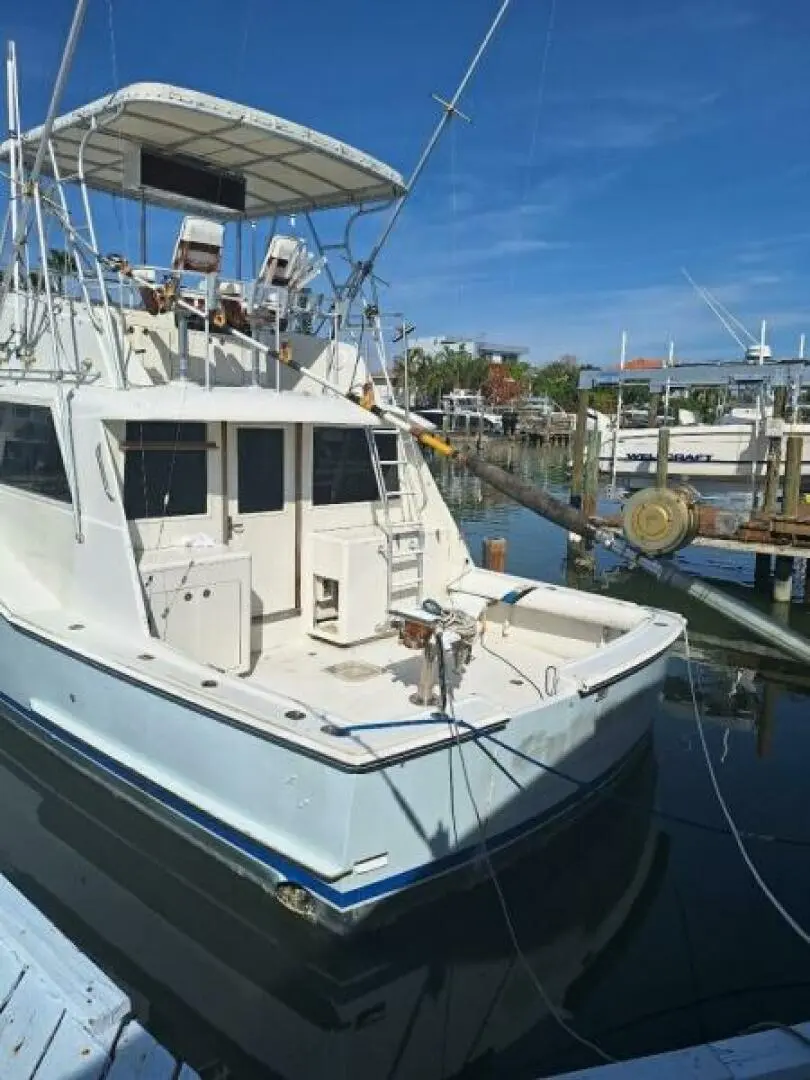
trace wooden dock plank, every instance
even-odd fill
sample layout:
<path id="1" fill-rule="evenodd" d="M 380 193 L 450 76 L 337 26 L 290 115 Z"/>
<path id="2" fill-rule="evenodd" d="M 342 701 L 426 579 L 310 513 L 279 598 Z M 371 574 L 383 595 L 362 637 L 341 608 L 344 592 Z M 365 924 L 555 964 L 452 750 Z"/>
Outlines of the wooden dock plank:
<path id="1" fill-rule="evenodd" d="M 31 965 L 52 982 L 63 997 L 66 1010 L 103 1042 L 106 1034 L 115 1035 L 130 1011 L 130 1003 L 125 993 L 102 972 L 9 882 L 0 875 L 0 941 L 24 966 Z"/>
<path id="2" fill-rule="evenodd" d="M 136 1021 L 131 1021 L 126 1026 L 115 1047 L 111 1066 L 107 1075 L 107 1080 L 172 1080 L 176 1067 L 174 1059 L 168 1051 L 163 1047 Z"/>
<path id="3" fill-rule="evenodd" d="M 10 998 L 0 1014 L 0 1076 L 5 1080 L 30 1080 L 51 1042 L 65 1012 L 64 1004 L 48 985 L 30 968 L 14 989 Z"/>
<path id="4" fill-rule="evenodd" d="M 0 1009 L 4 1006 L 22 977 L 26 968 L 25 964 L 19 958 L 6 948 L 4 944 L 0 941 Z"/>
<path id="5" fill-rule="evenodd" d="M 105 1074 L 112 1044 L 103 1045 L 96 1040 L 70 1016 L 65 1015 L 31 1080 L 98 1080 Z"/>

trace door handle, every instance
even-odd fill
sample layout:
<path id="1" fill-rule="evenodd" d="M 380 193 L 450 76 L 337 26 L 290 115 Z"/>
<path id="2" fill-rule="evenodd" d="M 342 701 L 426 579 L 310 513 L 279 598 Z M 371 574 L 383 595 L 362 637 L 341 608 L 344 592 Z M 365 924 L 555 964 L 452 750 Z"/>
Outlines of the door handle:
<path id="1" fill-rule="evenodd" d="M 229 537 L 235 534 L 240 534 L 244 532 L 244 524 L 241 522 L 235 522 L 232 518 L 228 517 L 228 531 Z"/>

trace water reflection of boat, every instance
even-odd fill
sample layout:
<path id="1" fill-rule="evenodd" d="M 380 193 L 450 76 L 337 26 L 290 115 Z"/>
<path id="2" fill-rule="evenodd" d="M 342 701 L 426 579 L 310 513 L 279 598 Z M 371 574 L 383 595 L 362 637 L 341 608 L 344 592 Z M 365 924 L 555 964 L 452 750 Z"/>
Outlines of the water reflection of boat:
<path id="1" fill-rule="evenodd" d="M 488 1066 L 529 1031 L 543 1049 L 563 1038 L 514 954 L 490 883 L 417 910 L 403 922 L 350 948 L 287 913 L 247 880 L 235 876 L 197 848 L 166 831 L 9 730 L 0 767 L 0 842 L 6 873 L 126 988 L 155 1033 L 198 1067 L 215 1063 L 209 1075 L 245 1078 L 271 1074 L 300 1078 L 324 1075 L 422 1077 L 456 1076 L 471 1067 Z M 595 977 L 620 929 L 629 927 L 654 889 L 664 852 L 650 823 L 656 764 L 648 742 L 628 762 L 609 798 L 603 793 L 558 831 L 501 872 L 500 879 L 520 942 L 554 1006 L 564 1012 L 567 994 L 586 972 Z"/>
<path id="2" fill-rule="evenodd" d="M 741 731 L 754 731 L 764 707 L 765 685 L 755 672 L 744 668 L 730 669 L 701 664 L 700 676 L 696 686 L 695 694 L 702 721 L 718 723 L 732 730 Z M 668 715 L 681 719 L 694 719 L 694 705 L 688 673 L 684 670 L 666 675 L 660 697 L 661 704 Z"/>

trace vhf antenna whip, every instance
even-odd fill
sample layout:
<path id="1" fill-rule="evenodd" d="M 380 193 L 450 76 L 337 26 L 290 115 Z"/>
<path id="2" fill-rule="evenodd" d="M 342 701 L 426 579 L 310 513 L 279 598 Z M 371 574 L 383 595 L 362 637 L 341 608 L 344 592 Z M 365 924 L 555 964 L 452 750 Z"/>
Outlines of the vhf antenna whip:
<path id="1" fill-rule="evenodd" d="M 346 289 L 346 299 L 349 304 L 356 298 L 366 280 L 372 272 L 375 264 L 395 225 L 419 177 L 423 171 L 446 126 L 455 115 L 469 122 L 469 118 L 458 109 L 458 103 L 493 37 L 505 15 L 512 0 L 503 0 L 501 5 L 485 36 L 481 42 L 451 100 L 447 102 L 434 93 L 433 98 L 442 106 L 442 115 L 407 182 L 407 189 L 395 202 L 389 218 L 379 238 L 367 259 L 355 265 Z"/>

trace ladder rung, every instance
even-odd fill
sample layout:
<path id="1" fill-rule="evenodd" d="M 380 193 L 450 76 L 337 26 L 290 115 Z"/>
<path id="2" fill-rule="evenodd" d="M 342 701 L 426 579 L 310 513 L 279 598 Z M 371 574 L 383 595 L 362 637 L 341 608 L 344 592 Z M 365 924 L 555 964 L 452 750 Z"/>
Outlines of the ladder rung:
<path id="1" fill-rule="evenodd" d="M 392 584 L 391 592 L 401 592 L 416 588 L 420 588 L 422 584 L 422 578 L 418 578 L 409 581 L 397 584 Z"/>
<path id="2" fill-rule="evenodd" d="M 424 554 L 424 549 L 420 548 L 411 552 L 402 552 L 394 553 L 391 557 L 391 563 L 402 563 L 417 560 Z"/>
<path id="3" fill-rule="evenodd" d="M 392 466 L 390 465 L 406 466 L 408 463 L 406 459 L 379 459 L 379 464 L 382 466 Z"/>
<path id="4" fill-rule="evenodd" d="M 418 493 L 415 489 L 405 488 L 400 488 L 395 491 L 391 491 L 387 493 L 389 499 L 397 497 L 403 495 L 417 495 Z"/>

